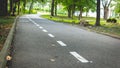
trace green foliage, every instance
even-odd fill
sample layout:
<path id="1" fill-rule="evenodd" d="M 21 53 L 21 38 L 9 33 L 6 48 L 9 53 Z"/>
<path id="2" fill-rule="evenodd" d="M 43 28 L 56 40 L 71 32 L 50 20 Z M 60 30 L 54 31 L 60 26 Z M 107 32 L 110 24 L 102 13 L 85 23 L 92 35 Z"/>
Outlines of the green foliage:
<path id="1" fill-rule="evenodd" d="M 10 24 L 14 22 L 14 17 L 9 17 L 11 16 L 7 17 L 0 17 L 0 25 Z"/>
<path id="2" fill-rule="evenodd" d="M 36 10 L 32 10 L 31 12 L 32 14 L 36 14 L 38 12 Z M 28 14 L 29 12 L 29 10 L 24 10 L 26 11 L 24 12 Z"/>
<path id="3" fill-rule="evenodd" d="M 60 10 L 59 9 L 57 13 L 59 14 L 66 15 L 68 13 L 63 9 Z"/>
<path id="4" fill-rule="evenodd" d="M 120 4 L 117 4 L 115 8 L 115 12 L 118 13 L 120 13 Z"/>

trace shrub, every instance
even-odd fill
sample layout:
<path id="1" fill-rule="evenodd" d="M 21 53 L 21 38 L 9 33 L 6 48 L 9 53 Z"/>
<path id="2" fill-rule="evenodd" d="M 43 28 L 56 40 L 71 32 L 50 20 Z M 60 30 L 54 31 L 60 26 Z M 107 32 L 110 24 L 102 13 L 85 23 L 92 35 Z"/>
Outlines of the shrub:
<path id="1" fill-rule="evenodd" d="M 114 17 L 113 19 L 107 19 L 106 22 L 109 23 L 117 23 L 117 21 Z"/>

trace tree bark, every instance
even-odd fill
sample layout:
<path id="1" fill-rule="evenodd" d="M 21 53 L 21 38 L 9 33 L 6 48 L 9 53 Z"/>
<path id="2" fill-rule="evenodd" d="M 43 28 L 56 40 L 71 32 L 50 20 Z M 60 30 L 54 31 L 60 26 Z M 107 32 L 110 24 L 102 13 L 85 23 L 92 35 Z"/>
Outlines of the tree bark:
<path id="1" fill-rule="evenodd" d="M 57 0 L 55 2 L 55 16 L 57 16 Z"/>
<path id="2" fill-rule="evenodd" d="M 20 0 L 18 3 L 18 16 L 20 12 Z"/>
<path id="3" fill-rule="evenodd" d="M 71 5 L 69 5 L 68 8 L 68 18 L 71 18 Z"/>
<path id="4" fill-rule="evenodd" d="M 75 10 L 75 6 L 77 5 L 73 4 L 72 9 L 72 19 L 74 16 Z"/>
<path id="5" fill-rule="evenodd" d="M 82 18 L 83 8 L 84 7 L 80 7 L 80 12 L 78 20 L 79 19 L 80 20 Z"/>
<path id="6" fill-rule="evenodd" d="M 54 16 L 54 10 L 55 0 L 52 0 L 51 7 L 51 16 Z"/>
<path id="7" fill-rule="evenodd" d="M 24 0 L 23 7 L 23 12 L 25 13 L 26 1 L 27 0 Z"/>
<path id="8" fill-rule="evenodd" d="M 97 10 L 96 21 L 95 26 L 100 26 L 100 0 L 97 0 L 97 8 L 96 12 Z"/>
<path id="9" fill-rule="evenodd" d="M 86 17 L 88 17 L 88 10 L 86 13 Z"/>
<path id="10" fill-rule="evenodd" d="M 102 2 L 102 4 L 104 8 L 104 14 L 103 18 L 106 20 L 107 20 L 109 11 L 109 7 L 112 1 L 113 0 L 101 0 Z"/>
<path id="11" fill-rule="evenodd" d="M 13 11 L 13 0 L 10 0 L 10 7 L 9 14 L 10 16 Z"/>
<path id="12" fill-rule="evenodd" d="M 8 11 L 7 6 L 8 8 L 8 2 L 7 4 L 8 0 L 0 0 L 0 16 L 7 16 L 8 15 Z"/>
<path id="13" fill-rule="evenodd" d="M 104 19 L 107 20 L 109 11 L 108 7 L 104 7 Z"/>

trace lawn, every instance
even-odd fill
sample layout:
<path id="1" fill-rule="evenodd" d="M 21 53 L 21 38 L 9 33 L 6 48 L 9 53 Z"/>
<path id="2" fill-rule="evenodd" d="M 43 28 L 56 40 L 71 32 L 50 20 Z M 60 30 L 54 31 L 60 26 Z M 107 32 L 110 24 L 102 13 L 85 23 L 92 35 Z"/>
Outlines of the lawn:
<path id="1" fill-rule="evenodd" d="M 77 24 L 79 24 L 80 20 L 78 20 L 78 17 L 73 17 L 73 19 L 71 18 L 69 18 L 66 16 L 61 15 L 52 17 L 49 15 L 42 15 L 43 18 L 47 18 L 47 19 L 59 22 L 69 23 L 74 24 L 72 23 Z M 90 24 L 94 25 L 95 22 L 95 18 L 93 17 L 83 17 L 82 20 L 86 20 L 89 21 Z M 101 19 L 101 23 L 102 25 L 105 24 L 105 20 Z"/>
<path id="2" fill-rule="evenodd" d="M 1 50 L 3 46 L 9 32 L 11 28 L 14 21 L 14 18 L 16 17 L 0 17 L 0 50 Z"/>
<path id="3" fill-rule="evenodd" d="M 101 26 L 97 27 L 94 26 L 96 19 L 97 18 L 91 17 L 84 17 L 80 20 L 87 20 L 89 23 L 90 24 L 93 26 L 89 28 L 90 27 L 84 27 L 89 29 L 92 30 L 99 32 L 106 33 L 114 35 L 120 36 L 120 19 L 119 21 L 118 19 L 116 24 L 112 23 L 105 23 L 107 22 L 103 19 L 100 19 Z M 62 22 L 66 23 L 79 25 L 80 19 L 79 21 L 77 17 L 72 18 L 74 19 L 70 18 L 69 18 L 66 16 L 61 15 L 52 17 L 49 15 L 42 15 L 43 18 L 47 18 L 47 19 L 59 22 Z"/>

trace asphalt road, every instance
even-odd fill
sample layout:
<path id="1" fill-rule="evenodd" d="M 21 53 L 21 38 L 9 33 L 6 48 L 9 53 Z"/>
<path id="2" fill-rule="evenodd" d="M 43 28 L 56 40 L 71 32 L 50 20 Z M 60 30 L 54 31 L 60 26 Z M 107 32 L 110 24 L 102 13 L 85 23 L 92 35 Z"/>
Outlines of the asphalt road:
<path id="1" fill-rule="evenodd" d="M 74 26 L 66 24 L 60 23 L 56 23 L 52 21 L 47 20 L 39 17 L 39 15 L 24 15 L 26 16 L 21 16 L 18 23 L 16 28 L 16 32 L 14 40 L 15 52 L 13 57 L 12 64 L 10 68 L 120 68 L 120 40 L 107 36 L 84 30 Z"/>

